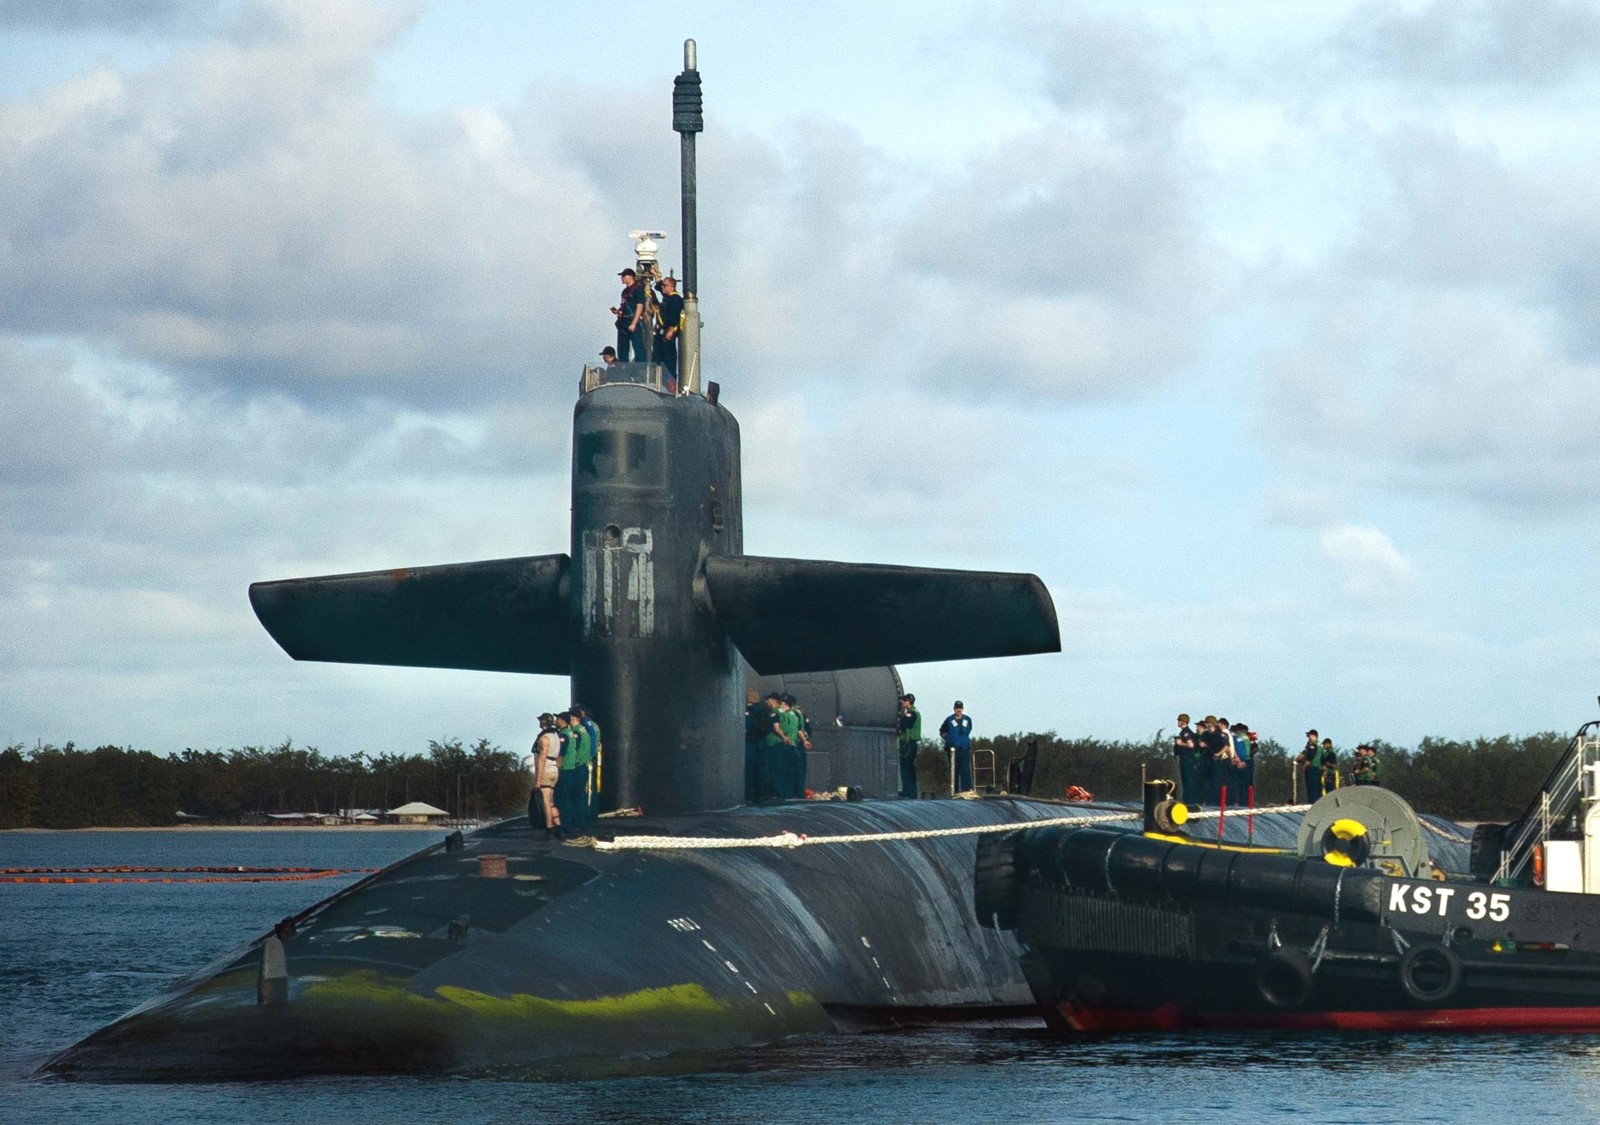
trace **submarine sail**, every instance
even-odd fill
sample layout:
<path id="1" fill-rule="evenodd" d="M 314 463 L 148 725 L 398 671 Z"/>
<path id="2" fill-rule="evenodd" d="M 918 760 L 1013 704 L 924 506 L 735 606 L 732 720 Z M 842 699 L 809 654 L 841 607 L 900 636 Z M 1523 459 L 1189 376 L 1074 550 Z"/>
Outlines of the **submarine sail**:
<path id="1" fill-rule="evenodd" d="M 643 808 L 645 817 L 606 820 L 600 836 L 648 834 L 668 842 L 645 851 L 563 846 L 534 833 L 523 816 L 425 850 L 281 922 L 46 1063 L 44 1073 L 108 1079 L 193 1079 L 408 1070 L 596 1067 L 615 1074 L 621 1059 L 765 1043 L 796 1033 L 1033 1009 L 1013 936 L 980 926 L 970 910 L 975 835 L 964 834 L 1063 815 L 1061 806 L 1023 800 L 797 801 L 744 808 L 743 701 L 748 664 L 763 673 L 801 673 L 890 663 L 1059 651 L 1059 628 L 1049 594 L 1037 576 L 745 556 L 738 424 L 712 382 L 699 389 L 698 295 L 689 282 L 680 382 L 650 361 L 586 370 L 573 416 L 571 529 L 565 553 L 255 583 L 249 597 L 261 624 L 293 659 L 564 675 L 604 730 L 603 810 Z M 674 126 L 683 137 L 688 181 L 699 111 L 699 79 L 691 41 L 674 94 Z M 877 840 L 795 850 L 767 846 L 762 839 L 822 841 L 865 834 Z M 640 231 L 640 272 L 654 266 L 654 243 Z"/>

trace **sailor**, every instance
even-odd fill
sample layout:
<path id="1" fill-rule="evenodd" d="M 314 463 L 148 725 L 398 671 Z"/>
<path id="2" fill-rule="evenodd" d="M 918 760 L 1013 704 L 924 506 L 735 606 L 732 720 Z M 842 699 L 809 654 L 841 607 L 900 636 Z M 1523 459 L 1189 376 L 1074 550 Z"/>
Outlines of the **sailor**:
<path id="1" fill-rule="evenodd" d="M 600 355 L 607 368 L 617 365 L 619 361 L 615 349 L 608 345 L 601 350 Z"/>
<path id="2" fill-rule="evenodd" d="M 1333 745 L 1331 738 L 1322 738 L 1319 760 L 1322 776 L 1322 789 L 1323 795 L 1331 792 L 1339 787 L 1339 776 L 1337 768 L 1338 757 Z"/>
<path id="3" fill-rule="evenodd" d="M 1212 802 L 1220 806 L 1226 794 L 1231 800 L 1229 786 L 1233 773 L 1233 752 L 1230 723 L 1225 717 L 1217 717 L 1213 726 L 1213 732 L 1210 744 L 1212 776 L 1208 792 Z"/>
<path id="4" fill-rule="evenodd" d="M 1190 804 L 1199 804 L 1199 792 L 1195 779 L 1195 762 L 1197 750 L 1196 734 L 1190 726 L 1190 716 L 1184 712 L 1177 717 L 1179 727 L 1172 742 L 1180 784 L 1180 798 Z"/>
<path id="5" fill-rule="evenodd" d="M 610 310 L 614 316 L 617 335 L 616 351 L 620 362 L 628 362 L 631 354 L 636 361 L 646 360 L 640 323 L 644 314 L 644 292 L 635 270 L 629 268 L 619 272 L 618 276 L 623 285 L 618 306 L 613 306 Z"/>
<path id="6" fill-rule="evenodd" d="M 963 701 L 957 700 L 953 704 L 953 713 L 944 720 L 940 727 L 939 733 L 948 753 L 954 755 L 954 787 L 952 795 L 972 791 L 971 717 L 965 714 Z"/>
<path id="7" fill-rule="evenodd" d="M 1197 737 L 1198 747 L 1196 765 L 1196 777 L 1199 803 L 1216 806 L 1219 802 L 1221 790 L 1225 779 L 1223 772 L 1224 766 L 1219 758 L 1226 756 L 1229 740 L 1223 721 L 1209 714 L 1201 723 Z"/>
<path id="8" fill-rule="evenodd" d="M 1209 716 L 1195 723 L 1195 751 L 1192 768 L 1193 788 L 1192 795 L 1186 795 L 1186 803 L 1193 808 L 1198 808 L 1204 805 L 1209 794 L 1210 758 L 1206 748 L 1207 733 L 1214 719 Z"/>
<path id="9" fill-rule="evenodd" d="M 781 704 L 781 694 L 773 690 L 766 695 L 763 719 L 765 726 L 762 736 L 763 748 L 763 782 L 762 799 L 785 799 L 789 788 L 788 775 L 790 763 L 788 748 L 780 720 Z"/>
<path id="10" fill-rule="evenodd" d="M 1351 784 L 1358 786 L 1375 786 L 1379 784 L 1379 769 L 1375 748 L 1365 743 L 1356 748 L 1350 769 Z"/>
<path id="11" fill-rule="evenodd" d="M 542 827 L 548 837 L 559 838 L 563 835 L 561 822 L 554 798 L 555 788 L 559 778 L 560 740 L 556 732 L 554 716 L 546 711 L 538 717 L 540 732 L 533 744 L 532 751 L 524 761 L 530 773 L 532 784 L 528 806 L 529 828 L 536 832 Z"/>
<path id="12" fill-rule="evenodd" d="M 657 323 L 655 327 L 654 344 L 655 360 L 665 368 L 666 388 L 670 394 L 677 391 L 678 336 L 681 330 L 685 299 L 677 293 L 677 280 L 669 275 L 659 282 L 660 299 L 656 311 Z"/>
<path id="13" fill-rule="evenodd" d="M 1230 805 L 1243 806 L 1249 801 L 1254 772 L 1253 744 L 1248 735 L 1248 726 L 1240 721 L 1231 726 L 1231 756 L 1229 761 L 1228 798 Z"/>
<path id="14" fill-rule="evenodd" d="M 915 799 L 918 795 L 916 761 L 921 739 L 921 716 L 915 705 L 915 695 L 907 694 L 900 697 L 897 724 L 897 744 L 900 779 L 900 796 L 905 799 Z"/>
<path id="15" fill-rule="evenodd" d="M 598 817 L 603 749 L 600 728 L 586 708 L 580 704 L 573 704 L 571 709 L 588 737 L 590 756 L 586 777 L 587 795 L 584 812 L 586 825 L 592 822 Z"/>
<path id="16" fill-rule="evenodd" d="M 1308 803 L 1314 803 L 1323 795 L 1322 782 L 1321 747 L 1319 740 L 1319 732 L 1313 728 L 1306 732 L 1307 742 L 1300 754 L 1296 756 L 1296 763 L 1301 767 L 1304 787 L 1304 800 Z"/>
<path id="17" fill-rule="evenodd" d="M 746 693 L 746 703 L 744 719 L 745 773 L 745 798 L 747 803 L 753 803 L 763 797 L 763 784 L 764 764 L 762 751 L 763 735 L 769 723 L 766 709 L 758 692 L 751 688 Z"/>
<path id="18" fill-rule="evenodd" d="M 798 798 L 807 796 L 808 768 L 808 755 L 812 748 L 810 722 L 793 694 L 785 694 L 785 701 L 796 718 L 796 745 L 792 748 L 794 768 L 794 796 Z"/>
<path id="19" fill-rule="evenodd" d="M 567 710 L 554 715 L 554 730 L 560 742 L 558 757 L 558 777 L 553 796 L 558 812 L 558 818 L 566 828 L 579 829 L 580 821 L 573 800 L 574 779 L 576 772 L 575 760 L 577 743 L 577 733 L 572 715 Z"/>
<path id="20" fill-rule="evenodd" d="M 570 728 L 574 737 L 573 774 L 570 780 L 570 803 L 573 814 L 568 826 L 577 829 L 586 828 L 590 822 L 592 769 L 594 758 L 594 743 L 592 735 L 582 720 L 581 711 L 575 706 L 568 711 L 571 722 Z"/>
<path id="21" fill-rule="evenodd" d="M 799 736 L 801 716 L 793 707 L 793 695 L 780 695 L 777 717 L 777 723 L 782 743 L 779 750 L 784 759 L 782 780 L 783 784 L 779 795 L 785 799 L 796 799 L 803 796 L 801 768 L 804 753 Z"/>

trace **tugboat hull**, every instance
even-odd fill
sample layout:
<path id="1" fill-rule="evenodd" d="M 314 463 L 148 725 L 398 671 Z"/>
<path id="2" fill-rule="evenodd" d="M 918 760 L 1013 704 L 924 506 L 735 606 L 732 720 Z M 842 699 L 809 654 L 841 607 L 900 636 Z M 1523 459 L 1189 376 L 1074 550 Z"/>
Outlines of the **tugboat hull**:
<path id="1" fill-rule="evenodd" d="M 1060 1030 L 1103 1032 L 1224 1028 L 1382 1030 L 1600 1031 L 1600 902 L 1588 896 L 1457 880 L 1413 879 L 1287 855 L 1218 848 L 1095 828 L 1032 830 L 1014 845 L 1018 872 L 1014 910 L 1025 975 L 1047 1021 Z"/>

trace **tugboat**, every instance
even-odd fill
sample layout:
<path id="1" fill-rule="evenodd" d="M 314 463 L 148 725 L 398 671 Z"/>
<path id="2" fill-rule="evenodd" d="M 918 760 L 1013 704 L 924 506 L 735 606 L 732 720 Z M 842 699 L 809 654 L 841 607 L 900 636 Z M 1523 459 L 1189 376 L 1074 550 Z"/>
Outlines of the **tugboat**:
<path id="1" fill-rule="evenodd" d="M 1306 810 L 1293 851 L 1210 842 L 1183 833 L 1187 809 L 1170 798 L 1170 782 L 1147 784 L 1143 831 L 1099 825 L 1024 829 L 979 843 L 975 899 L 980 923 L 1015 932 L 1023 949 L 1022 968 L 1046 1021 L 1057 1030 L 1085 1032 L 1166 1031 L 1206 1028 L 1262 1029 L 1600 1031 L 1600 721 L 1585 724 L 1524 815 L 1510 824 L 1481 824 L 1469 834 L 1445 821 L 1419 817 L 1400 796 L 1373 786 L 1336 789 Z"/>

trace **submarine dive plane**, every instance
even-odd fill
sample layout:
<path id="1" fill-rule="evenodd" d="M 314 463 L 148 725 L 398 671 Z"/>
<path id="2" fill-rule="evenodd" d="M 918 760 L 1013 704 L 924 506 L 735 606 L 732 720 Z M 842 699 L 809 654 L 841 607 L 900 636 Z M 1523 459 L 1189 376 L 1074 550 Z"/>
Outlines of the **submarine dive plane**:
<path id="1" fill-rule="evenodd" d="M 617 1071 L 648 1057 L 769 1042 L 791 1034 L 894 1022 L 1032 1011 L 1013 937 L 979 926 L 970 908 L 975 836 L 918 836 L 1062 815 L 1060 806 L 1022 800 L 790 802 L 742 808 L 745 663 L 762 675 L 1060 651 L 1052 599 L 1037 576 L 748 556 L 743 549 L 739 429 L 714 383 L 701 384 L 695 245 L 694 141 L 704 124 L 693 40 L 673 92 L 673 127 L 681 136 L 686 307 L 678 380 L 650 361 L 585 369 L 573 418 L 570 547 L 567 553 L 255 583 L 249 599 L 263 626 L 293 659 L 563 675 L 603 727 L 602 811 L 642 809 L 646 816 L 599 820 L 600 847 L 554 845 L 519 817 L 426 849 L 279 923 L 48 1061 L 42 1073 L 100 1079 L 183 1080 L 325 1073 L 519 1068 Z M 783 848 L 725 846 L 764 837 L 811 843 L 860 834 L 894 835 L 898 842 Z M 651 232 L 636 232 L 640 273 L 657 271 Z M 646 850 L 609 846 L 647 835 L 658 842 Z"/>

